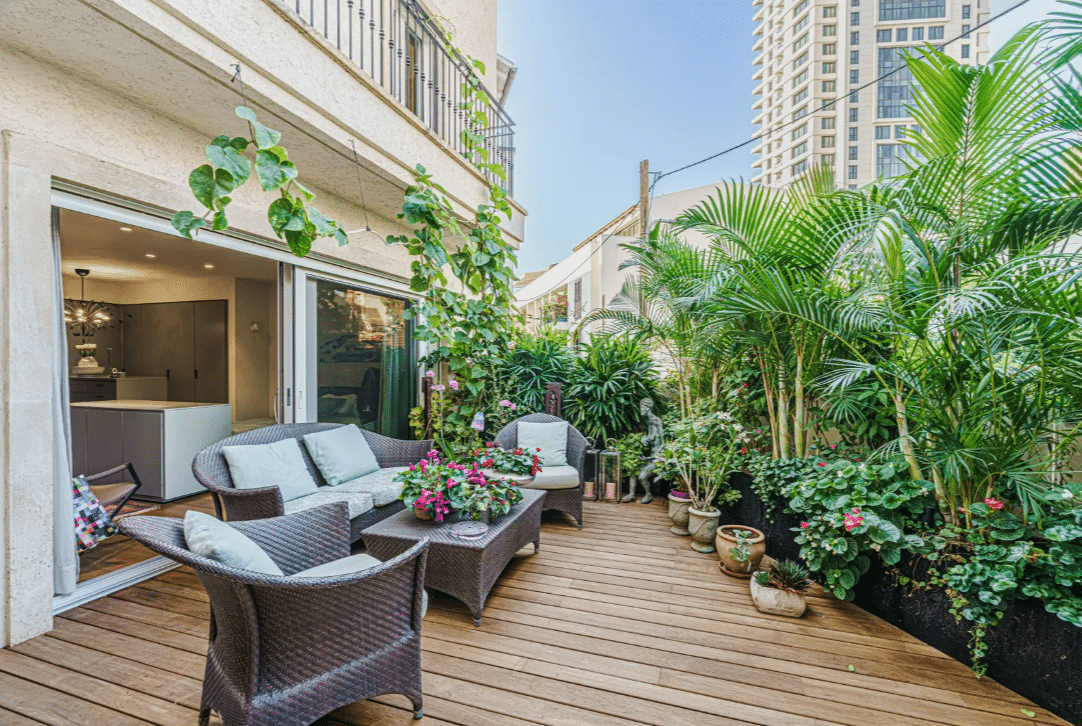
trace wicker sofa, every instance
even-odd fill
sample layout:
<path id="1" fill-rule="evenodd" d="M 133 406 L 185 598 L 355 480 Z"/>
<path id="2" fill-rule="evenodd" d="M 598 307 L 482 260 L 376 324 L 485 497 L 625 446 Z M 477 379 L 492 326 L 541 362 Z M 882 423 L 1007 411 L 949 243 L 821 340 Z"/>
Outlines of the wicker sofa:
<path id="1" fill-rule="evenodd" d="M 547 491 L 543 510 L 554 510 L 564 512 L 574 517 L 580 530 L 582 526 L 582 502 L 585 478 L 585 454 L 588 447 L 587 439 L 576 429 L 569 425 L 566 452 L 568 464 L 576 470 L 578 477 L 577 485 L 572 484 L 555 488 L 541 484 L 525 484 L 522 488 L 543 488 Z M 563 421 L 561 418 L 543 413 L 536 413 L 520 417 L 506 425 L 497 435 L 495 439 L 496 445 L 506 450 L 512 450 L 518 447 L 518 426 L 519 422 L 549 423 Z"/>
<path id="2" fill-rule="evenodd" d="M 299 439 L 308 434 L 340 427 L 338 423 L 299 423 L 274 425 L 234 435 L 208 446 L 196 455 L 192 467 L 196 479 L 213 494 L 218 517 L 232 521 L 262 519 L 297 513 L 314 507 L 339 501 L 346 502 L 350 507 L 351 541 L 358 541 L 363 529 L 403 509 L 404 505 L 397 498 L 397 493 L 390 491 L 391 480 L 399 471 L 420 460 L 434 447 L 431 440 L 410 441 L 394 439 L 362 429 L 362 433 L 381 467 L 380 471 L 354 483 L 329 488 L 301 440 L 299 444 L 306 466 L 319 487 L 320 492 L 284 503 L 279 489 L 275 486 L 251 489 L 235 489 L 222 448 L 228 446 L 269 444 L 288 438 Z"/>
<path id="3" fill-rule="evenodd" d="M 294 577 L 305 570 L 350 556 L 347 505 L 340 503 L 315 508 L 295 515 L 229 525 L 256 542 L 283 572 L 283 577 L 232 568 L 191 552 L 187 547 L 182 519 L 149 516 L 131 517 L 119 523 L 120 531 L 157 553 L 193 568 L 205 587 L 211 604 L 210 634 L 199 716 L 199 726 L 208 725 L 212 709 L 218 713 L 224 726 L 302 726 L 354 701 L 389 693 L 403 694 L 412 702 L 415 719 L 422 716 L 420 637 L 428 540 L 423 540 L 394 558 L 359 572 L 317 577 Z"/>

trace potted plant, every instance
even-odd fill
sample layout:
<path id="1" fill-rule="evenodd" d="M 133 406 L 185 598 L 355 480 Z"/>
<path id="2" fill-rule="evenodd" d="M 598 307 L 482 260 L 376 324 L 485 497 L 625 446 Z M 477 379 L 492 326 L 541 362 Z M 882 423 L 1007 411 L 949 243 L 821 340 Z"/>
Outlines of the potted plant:
<path id="1" fill-rule="evenodd" d="M 715 546 L 719 556 L 721 570 L 732 577 L 747 578 L 757 569 L 765 553 L 765 535 L 757 529 L 748 526 L 732 524 L 727 524 L 716 528 Z"/>
<path id="2" fill-rule="evenodd" d="M 418 519 L 441 521 L 448 515 L 464 509 L 473 487 L 486 485 L 487 481 L 474 464 L 470 466 L 457 464 L 453 462 L 442 462 L 437 451 L 432 450 L 417 464 L 410 465 L 409 469 L 395 477 L 395 481 L 404 482 L 400 498 Z"/>
<path id="3" fill-rule="evenodd" d="M 484 448 L 476 449 L 471 454 L 470 461 L 476 465 L 478 469 L 523 477 L 530 476 L 535 476 L 542 471 L 539 458 L 536 452 L 526 452 L 522 447 L 512 450 L 506 450 L 499 447 L 493 442 L 488 442 Z"/>
<path id="4" fill-rule="evenodd" d="M 522 501 L 522 494 L 517 484 L 506 479 L 488 479 L 484 484 L 476 483 L 467 484 L 466 497 L 461 510 L 464 515 L 476 520 L 491 522 L 495 521 L 498 517 L 506 515 L 512 506 Z"/>
<path id="5" fill-rule="evenodd" d="M 659 470 L 674 471 L 686 488 L 690 499 L 687 528 L 693 540 L 691 547 L 702 554 L 715 552 L 715 535 L 720 512 L 714 505 L 721 487 L 726 486 L 740 456 L 739 451 L 748 437 L 743 427 L 728 412 L 716 412 L 687 421 L 682 428 L 684 432 L 664 447 L 659 456 Z"/>
<path id="6" fill-rule="evenodd" d="M 668 495 L 668 515 L 673 523 L 670 529 L 671 533 L 678 536 L 689 536 L 688 524 L 689 520 L 689 510 L 692 503 L 685 484 L 681 481 Z"/>
<path id="7" fill-rule="evenodd" d="M 810 579 L 808 570 L 797 562 L 787 560 L 771 563 L 768 568 L 756 572 L 750 583 L 750 590 L 753 602 L 757 610 L 764 613 L 789 617 L 801 617 L 806 609 L 806 594 L 812 583 Z"/>

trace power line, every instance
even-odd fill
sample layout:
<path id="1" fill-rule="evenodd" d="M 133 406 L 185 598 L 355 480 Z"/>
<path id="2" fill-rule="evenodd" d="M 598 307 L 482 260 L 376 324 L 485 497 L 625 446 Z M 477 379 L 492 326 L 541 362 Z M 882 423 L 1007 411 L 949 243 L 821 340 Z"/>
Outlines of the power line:
<path id="1" fill-rule="evenodd" d="M 655 185 L 660 179 L 680 172 L 720 157 L 754 143 L 759 140 L 763 132 L 758 135 L 712 155 L 688 164 L 669 172 L 661 172 L 654 182 Z M 988 25 L 1031 1 L 1021 0 L 1020 2 L 980 23 L 969 30 L 935 47 L 936 50 L 940 50 L 960 39 L 964 39 L 977 30 Z M 870 87 L 908 67 L 904 64 L 856 88 L 847 91 L 836 99 L 823 104 L 817 111 L 828 109 L 850 95 Z M 780 131 L 803 120 L 803 116 L 774 127 L 769 131 Z"/>

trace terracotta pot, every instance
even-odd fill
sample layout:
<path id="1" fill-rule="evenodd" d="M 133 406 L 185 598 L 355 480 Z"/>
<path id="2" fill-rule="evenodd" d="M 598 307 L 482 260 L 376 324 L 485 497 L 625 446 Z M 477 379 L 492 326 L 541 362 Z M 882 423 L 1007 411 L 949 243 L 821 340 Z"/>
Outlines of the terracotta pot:
<path id="1" fill-rule="evenodd" d="M 695 551 L 706 554 L 715 552 L 715 533 L 718 528 L 717 524 L 720 517 L 720 511 L 716 509 L 709 511 L 703 511 L 690 507 L 688 511 L 689 518 L 688 529 L 693 540 L 691 546 Z"/>
<path id="2" fill-rule="evenodd" d="M 689 514 L 688 513 L 691 503 L 690 498 L 683 498 L 675 497 L 670 493 L 668 496 L 668 515 L 674 524 L 670 529 L 672 534 L 680 536 L 688 536 L 690 533 L 688 529 Z"/>
<path id="3" fill-rule="evenodd" d="M 721 561 L 721 568 L 725 573 L 738 578 L 749 578 L 752 572 L 756 571 L 765 553 L 765 537 L 762 532 L 754 528 L 742 525 L 728 524 L 717 528 L 716 532 L 715 545 Z M 749 559 L 745 562 L 739 562 L 733 558 L 729 550 L 737 545 L 736 531 L 744 531 L 749 532 L 753 535 L 746 543 L 749 550 Z"/>
<path id="4" fill-rule="evenodd" d="M 753 602 L 757 610 L 764 613 L 789 617 L 801 617 L 806 609 L 806 598 L 803 594 L 786 591 L 760 585 L 754 577 L 750 580 L 750 590 Z"/>

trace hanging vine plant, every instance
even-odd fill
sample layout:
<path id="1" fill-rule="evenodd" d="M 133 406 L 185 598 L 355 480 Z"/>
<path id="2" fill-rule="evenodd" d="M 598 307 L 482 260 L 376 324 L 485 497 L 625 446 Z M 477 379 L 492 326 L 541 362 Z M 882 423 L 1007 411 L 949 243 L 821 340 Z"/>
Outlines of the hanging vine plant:
<path id="1" fill-rule="evenodd" d="M 225 230 L 228 226 L 226 211 L 232 200 L 230 195 L 247 182 L 252 175 L 254 158 L 254 171 L 261 188 L 267 192 L 279 192 L 268 208 L 268 220 L 276 235 L 285 241 L 294 255 L 304 257 L 310 252 L 313 242 L 320 237 L 334 237 L 340 246 L 348 244 L 348 238 L 339 223 L 328 219 L 315 207 L 310 204 L 315 195 L 298 181 L 298 168 L 289 158 L 287 150 L 280 145 L 281 133 L 260 123 L 252 109 L 245 105 L 236 108 L 236 115 L 248 122 L 249 138 L 218 135 L 204 149 L 209 162 L 194 169 L 189 176 L 188 182 L 194 197 L 207 210 L 200 216 L 191 211 L 178 211 L 171 219 L 172 226 L 184 237 L 191 239 L 198 229 L 208 227 L 214 230 Z"/>

